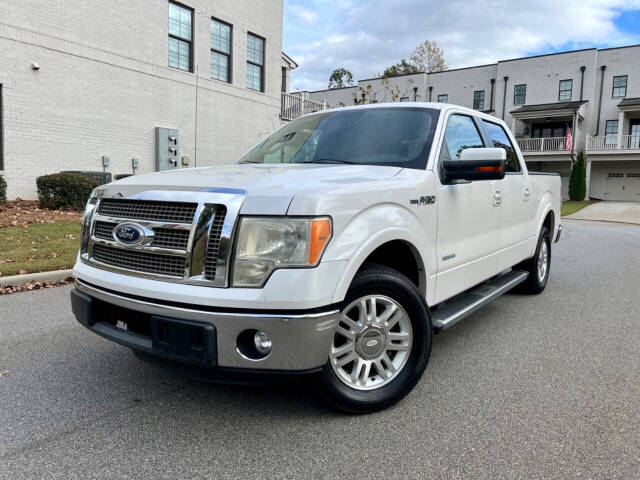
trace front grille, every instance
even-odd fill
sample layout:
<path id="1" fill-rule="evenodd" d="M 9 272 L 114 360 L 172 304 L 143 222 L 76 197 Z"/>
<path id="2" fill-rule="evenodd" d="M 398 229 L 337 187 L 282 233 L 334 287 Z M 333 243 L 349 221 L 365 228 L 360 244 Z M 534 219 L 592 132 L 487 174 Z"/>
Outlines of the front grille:
<path id="1" fill-rule="evenodd" d="M 145 200 L 108 199 L 102 199 L 99 206 L 98 213 L 102 215 L 120 218 L 170 222 L 192 224 L 195 214 L 198 203 L 153 201 Z"/>
<path id="2" fill-rule="evenodd" d="M 209 235 L 205 260 L 205 278 L 208 280 L 215 280 L 219 253 L 220 242 L 222 229 L 226 214 L 226 207 L 220 204 L 216 209 L 215 215 Z"/>
<path id="3" fill-rule="evenodd" d="M 163 228 L 154 228 L 154 239 L 150 246 L 158 247 L 182 250 L 187 250 L 190 232 L 189 230 Z M 94 229 L 94 236 L 100 239 L 114 241 L 113 230 L 117 224 L 112 222 L 96 221 Z"/>
<path id="4" fill-rule="evenodd" d="M 142 272 L 179 277 L 184 277 L 186 259 L 183 257 L 151 253 L 129 250 L 101 245 L 94 244 L 92 254 L 94 259 L 105 264 L 113 266 Z"/>
<path id="5" fill-rule="evenodd" d="M 100 239 L 114 241 L 113 234 L 113 229 L 117 224 L 109 222 L 96 221 L 94 227 L 94 236 Z"/>
<path id="6" fill-rule="evenodd" d="M 166 248 L 185 250 L 187 249 L 190 232 L 189 230 L 184 230 L 161 228 L 154 228 L 154 239 L 151 246 Z"/>

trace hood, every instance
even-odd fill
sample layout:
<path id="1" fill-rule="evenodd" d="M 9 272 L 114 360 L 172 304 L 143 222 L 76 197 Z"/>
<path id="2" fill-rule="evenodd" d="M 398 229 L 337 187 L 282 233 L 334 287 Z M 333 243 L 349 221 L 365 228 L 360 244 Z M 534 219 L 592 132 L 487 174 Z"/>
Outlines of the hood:
<path id="1" fill-rule="evenodd" d="M 297 164 L 236 164 L 232 165 L 189 169 L 170 170 L 151 174 L 132 176 L 112 183 L 106 186 L 106 195 L 110 196 L 119 193 L 126 197 L 147 190 L 199 191 L 222 188 L 226 189 L 245 190 L 247 194 L 241 210 L 242 214 L 265 214 L 282 215 L 286 213 L 291 201 L 296 194 L 307 191 L 322 191 L 331 192 L 355 185 L 383 180 L 393 177 L 401 171 L 401 167 L 359 165 Z"/>

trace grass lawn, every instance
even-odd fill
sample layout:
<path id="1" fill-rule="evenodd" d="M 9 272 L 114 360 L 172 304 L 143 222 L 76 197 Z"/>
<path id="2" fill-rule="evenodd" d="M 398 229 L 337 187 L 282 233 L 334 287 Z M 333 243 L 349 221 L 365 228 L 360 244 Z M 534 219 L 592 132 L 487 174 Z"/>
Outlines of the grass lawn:
<path id="1" fill-rule="evenodd" d="M 31 224 L 26 228 L 22 226 L 6 227 L 0 228 L 0 276 L 18 275 L 21 269 L 30 273 L 70 268 L 74 263 L 80 244 L 81 223 L 73 221 L 61 221 L 53 223 Z"/>
<path id="2" fill-rule="evenodd" d="M 562 203 L 561 215 L 564 216 L 570 215 L 582 209 L 591 204 L 595 203 L 595 201 L 566 201 Z"/>

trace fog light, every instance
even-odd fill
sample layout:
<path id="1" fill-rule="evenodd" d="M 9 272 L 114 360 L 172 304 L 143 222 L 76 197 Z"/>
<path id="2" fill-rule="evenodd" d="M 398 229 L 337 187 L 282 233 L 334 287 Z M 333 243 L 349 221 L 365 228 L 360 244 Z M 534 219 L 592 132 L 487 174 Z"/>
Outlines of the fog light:
<path id="1" fill-rule="evenodd" d="M 254 344 L 257 351 L 261 354 L 266 356 L 271 352 L 272 348 L 272 342 L 269 336 L 265 332 L 261 331 L 257 331 L 254 336 Z"/>

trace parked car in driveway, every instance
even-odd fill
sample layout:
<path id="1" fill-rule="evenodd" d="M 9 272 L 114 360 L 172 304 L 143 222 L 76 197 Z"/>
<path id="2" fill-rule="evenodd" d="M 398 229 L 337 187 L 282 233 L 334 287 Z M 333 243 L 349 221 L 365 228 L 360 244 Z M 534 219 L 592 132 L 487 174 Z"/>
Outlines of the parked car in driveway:
<path id="1" fill-rule="evenodd" d="M 549 278 L 552 242 L 560 237 L 560 176 L 528 172 L 514 137 L 502 121 L 485 114 L 453 105 L 428 103 L 355 106 L 318 112 L 287 123 L 244 155 L 234 165 L 180 170 L 131 177 L 97 188 L 88 202 L 83 221 L 82 245 L 74 271 L 76 286 L 72 294 L 73 311 L 80 322 L 94 332 L 139 352 L 217 371 L 310 374 L 327 400 L 342 410 L 361 413 L 382 409 L 402 399 L 419 381 L 428 362 L 433 335 L 457 323 L 472 312 L 514 287 L 533 294 L 543 291 Z"/>

